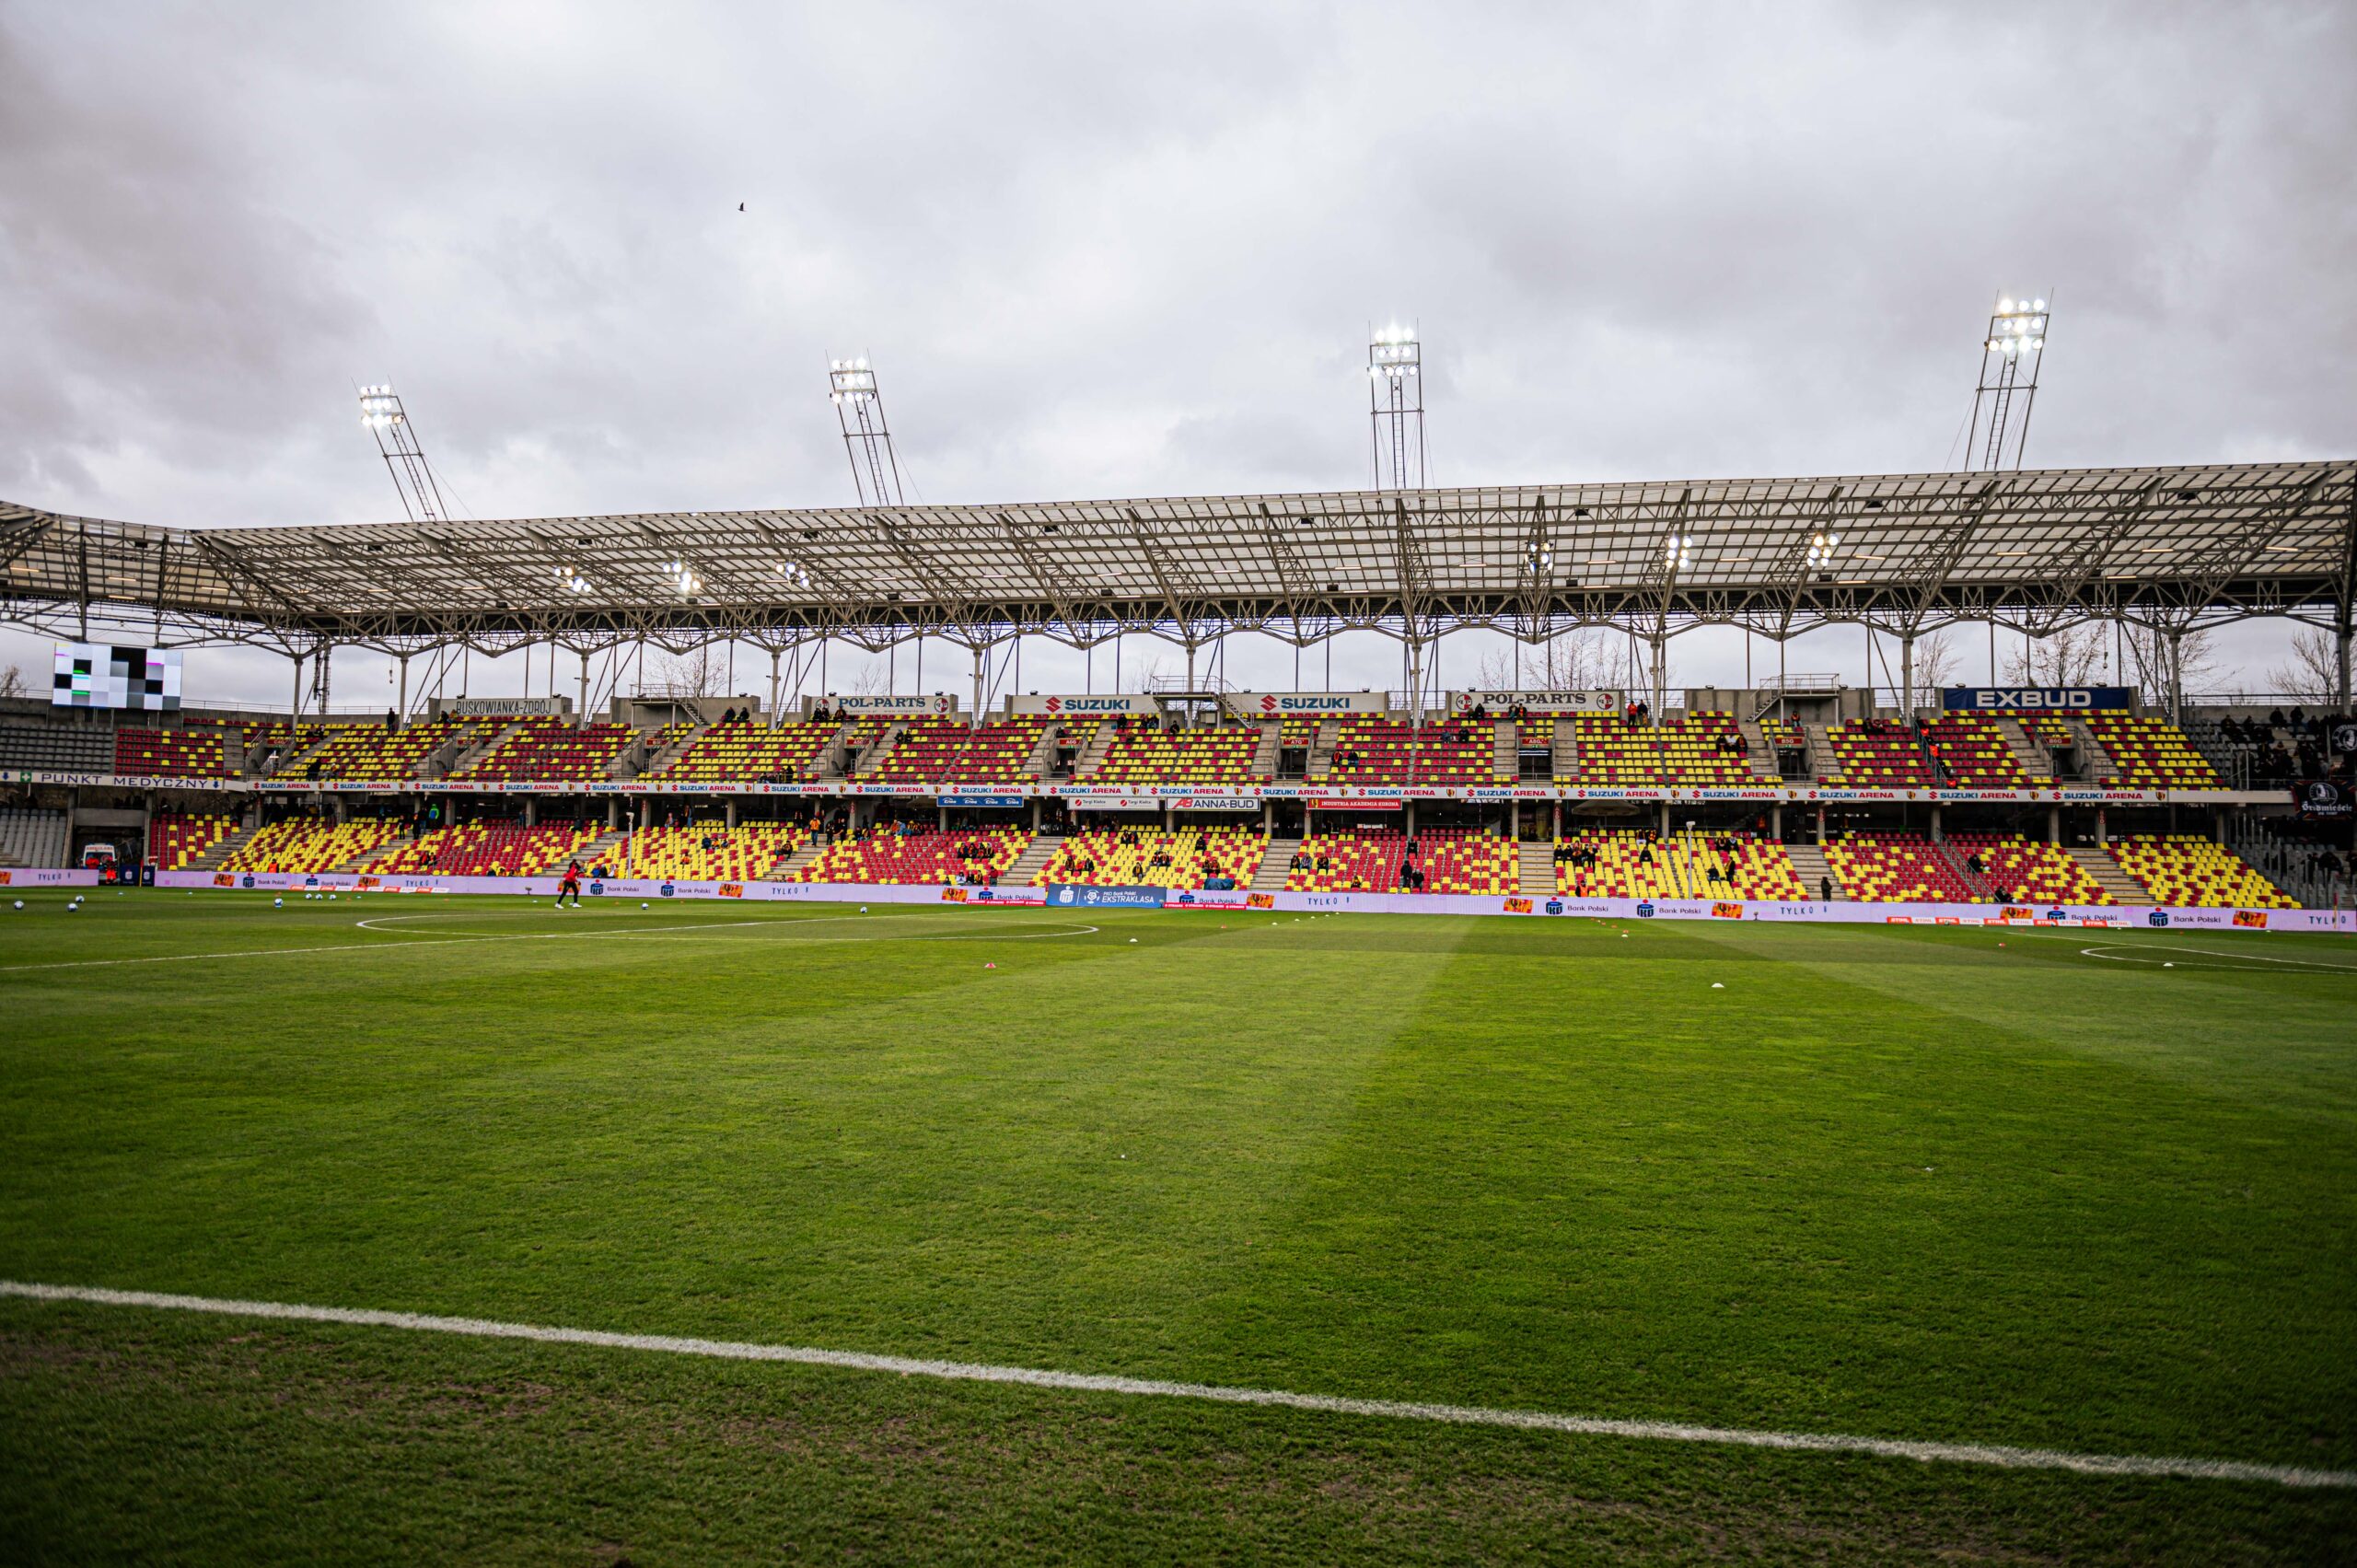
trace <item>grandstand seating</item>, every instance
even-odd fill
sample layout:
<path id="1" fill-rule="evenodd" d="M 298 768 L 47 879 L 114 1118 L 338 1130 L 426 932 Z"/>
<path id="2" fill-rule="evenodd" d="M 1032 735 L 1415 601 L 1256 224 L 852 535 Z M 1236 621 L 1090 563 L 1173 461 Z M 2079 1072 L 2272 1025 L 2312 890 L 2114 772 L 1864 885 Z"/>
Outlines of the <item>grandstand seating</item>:
<path id="1" fill-rule="evenodd" d="M 20 807 L 0 807 L 0 862 L 27 867 L 57 868 L 68 865 L 67 824 L 64 812 Z"/>
<path id="2" fill-rule="evenodd" d="M 1086 777 L 1089 784 L 1188 784 L 1242 786 L 1260 782 L 1252 769 L 1260 738 L 1258 726 L 1222 725 L 1215 727 L 1167 732 L 1148 724 L 1132 726 L 1117 733 L 1096 771 Z"/>
<path id="3" fill-rule="evenodd" d="M 2113 760 L 2114 772 L 2102 782 L 2128 788 L 2216 790 L 2227 787 L 2212 767 L 2179 729 L 2160 718 L 2107 710 L 2085 714 L 2086 726 Z"/>
<path id="4" fill-rule="evenodd" d="M 770 879 L 776 865 L 807 841 L 810 830 L 800 822 L 742 822 L 733 830 L 722 822 L 691 822 L 679 827 L 653 827 L 638 830 L 604 856 L 603 865 L 611 876 L 680 880 L 745 881 Z"/>
<path id="5" fill-rule="evenodd" d="M 1400 888 L 1399 874 L 1408 853 L 1408 836 L 1399 830 L 1350 830 L 1317 834 L 1304 840 L 1296 852 L 1300 864 L 1289 867 L 1285 887 L 1293 891 L 1411 891 L 1423 894 L 1507 894 L 1518 890 L 1518 852 L 1515 842 L 1477 828 L 1424 829 L 1416 835 L 1414 865 L 1424 880 L 1413 889 Z"/>
<path id="6" fill-rule="evenodd" d="M 2147 889 L 2158 904 L 2178 907 L 2290 908 L 2298 906 L 2242 859 L 2219 844 L 2190 835 L 2134 835 L 2113 840 L 2107 847 L 2112 857 L 2129 876 Z"/>
<path id="7" fill-rule="evenodd" d="M 1249 885 L 1265 854 L 1269 839 L 1257 824 L 1230 823 L 1166 832 L 1157 827 L 1091 828 L 1066 837 L 1033 880 L 1037 886 L 1061 882 L 1097 886 L 1141 885 L 1202 889 L 1214 875 L 1225 875 L 1239 889 Z M 1153 864 L 1165 856 L 1168 864 Z"/>
<path id="8" fill-rule="evenodd" d="M 1012 719 L 971 728 L 964 719 L 926 717 L 908 721 L 882 757 L 862 777 L 872 782 L 890 783 L 985 782 L 1026 777 L 1022 767 L 1052 719 L 1040 716 Z"/>
<path id="9" fill-rule="evenodd" d="M 377 723 L 354 724 L 336 728 L 318 754 L 297 766 L 295 753 L 284 753 L 274 777 L 327 780 L 390 781 L 409 778 L 444 744 L 463 727 L 461 721 L 447 718 L 423 720 L 400 730 L 387 729 Z"/>
<path id="10" fill-rule="evenodd" d="M 303 873 L 325 872 L 362 856 L 370 856 L 405 835 L 403 825 L 389 819 L 354 819 L 341 825 L 325 819 L 299 818 L 265 825 L 222 861 L 223 870 Z"/>
<path id="11" fill-rule="evenodd" d="M 1421 830 L 1416 836 L 1418 854 L 1416 867 L 1424 880 L 1410 891 L 1426 894 L 1499 895 L 1519 891 L 1519 859 L 1516 842 L 1501 835 L 1468 827 Z M 1478 726 L 1485 737 L 1492 734 L 1490 724 Z"/>
<path id="12" fill-rule="evenodd" d="M 1925 724 L 1923 733 L 1924 749 L 1945 770 L 1945 784 L 1966 789 L 2026 789 L 2032 784 L 1991 717 L 1974 712 L 1947 712 Z"/>
<path id="13" fill-rule="evenodd" d="M 904 834 L 887 829 L 871 830 L 860 837 L 830 844 L 790 878 L 803 882 L 857 883 L 951 884 L 962 877 L 970 881 L 1003 876 L 1021 855 L 1032 837 L 1027 830 L 1013 829 L 922 829 Z M 972 859 L 960 852 L 975 851 Z"/>
<path id="14" fill-rule="evenodd" d="M 1835 772 L 1820 781 L 1829 786 L 1858 788 L 1932 788 L 1935 784 L 1930 764 L 1910 729 L 1890 721 L 1875 720 L 1828 726 L 1827 737 L 1835 759 Z"/>
<path id="15" fill-rule="evenodd" d="M 1585 896 L 1643 898 L 1705 898 L 1768 900 L 1802 899 L 1807 896 L 1783 846 L 1743 834 L 1679 833 L 1664 840 L 1645 830 L 1591 829 L 1559 841 L 1559 852 L 1593 854 L 1593 865 L 1561 857 L 1556 862 L 1557 890 Z M 1722 850 L 1721 839 L 1733 847 Z"/>
<path id="16" fill-rule="evenodd" d="M 1981 900 L 1961 874 L 1933 845 L 1916 833 L 1850 833 L 1826 843 L 1823 853 L 1834 877 L 1852 899 L 1864 901 L 1975 903 Z"/>
<path id="17" fill-rule="evenodd" d="M 2043 712 L 2023 714 L 2018 720 L 2026 737 L 2036 744 L 2048 749 L 2075 749 L 2080 743 L 2065 720 L 2058 714 Z"/>
<path id="18" fill-rule="evenodd" d="M 1295 853 L 1297 862 L 1288 868 L 1285 889 L 1291 891 L 1356 891 L 1388 892 L 1397 890 L 1397 876 L 1405 850 L 1405 834 L 1399 830 L 1354 830 L 1314 834 L 1303 840 Z"/>
<path id="19" fill-rule="evenodd" d="M 304 725 L 298 727 L 284 719 L 243 724 L 240 727 L 242 746 L 263 756 L 273 748 L 285 755 L 315 743 L 321 736 L 320 726 Z"/>
<path id="20" fill-rule="evenodd" d="M 0 724 L 0 771 L 48 771 L 104 774 L 112 772 L 114 747 L 109 731 L 84 724 Z"/>
<path id="21" fill-rule="evenodd" d="M 1723 748 L 1741 733 L 1731 713 L 1699 710 L 1656 726 L 1643 723 L 1633 726 L 1619 715 L 1584 714 L 1573 716 L 1580 784 L 1599 787 L 1705 787 L 1744 785 L 1759 782 L 1747 757 Z"/>
<path id="22" fill-rule="evenodd" d="M 677 782 L 755 781 L 774 778 L 790 782 L 815 777 L 817 759 L 844 726 L 837 723 L 790 722 L 772 727 L 747 724 L 712 726 L 655 776 Z"/>
<path id="23" fill-rule="evenodd" d="M 2117 902 L 2079 863 L 2060 846 L 2011 835 L 1964 833 L 1946 835 L 1949 856 L 1959 864 L 1977 855 L 1986 868 L 1982 875 L 1993 891 L 2004 893 L 2012 902 L 2106 905 Z"/>
<path id="24" fill-rule="evenodd" d="M 236 822 L 226 815 L 157 813 L 151 816 L 147 840 L 147 857 L 161 870 L 180 870 L 216 842 L 236 830 Z"/>
<path id="25" fill-rule="evenodd" d="M 1399 721 L 1356 715 L 1341 719 L 1329 770 L 1318 782 L 1343 784 L 1460 785 L 1490 785 L 1510 782 L 1497 773 L 1495 721 L 1448 720 L 1419 728 Z"/>
<path id="26" fill-rule="evenodd" d="M 427 874 L 444 876 L 531 876 L 562 867 L 566 859 L 600 837 L 598 830 L 575 822 L 544 822 L 533 827 L 512 821 L 480 821 L 452 825 L 424 833 L 412 843 L 378 855 L 367 868 L 379 874 Z"/>
<path id="27" fill-rule="evenodd" d="M 513 734 L 486 754 L 451 777 L 459 780 L 563 782 L 590 782 L 609 779 L 614 761 L 640 737 L 632 726 L 597 722 L 576 727 L 564 717 L 537 714 L 521 720 Z"/>
<path id="28" fill-rule="evenodd" d="M 113 771 L 117 775 L 218 779 L 228 775 L 222 732 L 209 728 L 182 728 L 157 730 L 128 729 L 116 732 Z"/>

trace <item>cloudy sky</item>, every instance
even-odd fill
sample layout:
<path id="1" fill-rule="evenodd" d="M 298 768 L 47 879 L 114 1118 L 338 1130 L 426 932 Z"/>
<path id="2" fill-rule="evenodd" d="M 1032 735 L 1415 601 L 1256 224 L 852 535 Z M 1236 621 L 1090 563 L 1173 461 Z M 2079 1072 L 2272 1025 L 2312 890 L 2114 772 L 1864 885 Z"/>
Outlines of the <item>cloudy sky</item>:
<path id="1" fill-rule="evenodd" d="M 2038 466 L 2350 457 L 2357 422 L 2357 10 L 2345 6 L 1681 6 L 447 5 L 212 6 L 16 0 L 0 27 L 0 496 L 65 511 L 168 524 L 377 521 L 401 515 L 392 485 L 355 415 L 354 383 L 390 379 L 466 517 L 845 503 L 853 483 L 824 390 L 829 354 L 873 356 L 907 470 L 923 499 L 971 501 L 1358 485 L 1369 479 L 1364 348 L 1370 321 L 1411 319 L 1424 340 L 1435 483 L 1936 470 L 1959 465 L 1980 331 L 2000 291 L 2050 294 L 2056 317 L 2028 456 Z M 284 662 L 226 652 L 190 656 L 192 692 L 273 699 L 287 689 Z M 1741 639 L 1701 634 L 1676 645 L 1678 681 L 1738 677 Z M 2282 656 L 2280 626 L 2226 638 L 2219 679 L 2257 684 Z M 1862 677 L 1865 646 L 1854 629 L 1796 644 L 1791 666 Z M 1337 655 L 1338 685 L 1389 679 L 1397 652 L 1368 638 Z M 384 664 L 356 653 L 338 660 L 337 701 L 384 702 Z M 1291 654 L 1239 638 L 1231 675 L 1274 680 Z M 1027 650 L 1026 687 L 1077 685 L 1077 659 Z M 477 691 L 519 689 L 514 662 L 471 668 Z M 0 657 L 46 659 L 33 639 L 7 633 Z M 1469 676 L 1480 648 L 1467 637 L 1443 656 Z"/>

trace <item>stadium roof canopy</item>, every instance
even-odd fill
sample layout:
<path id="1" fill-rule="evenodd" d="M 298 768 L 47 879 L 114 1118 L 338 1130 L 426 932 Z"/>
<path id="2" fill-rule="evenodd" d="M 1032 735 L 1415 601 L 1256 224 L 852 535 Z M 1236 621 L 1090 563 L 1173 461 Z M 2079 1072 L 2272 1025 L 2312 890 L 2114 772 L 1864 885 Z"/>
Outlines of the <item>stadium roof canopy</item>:
<path id="1" fill-rule="evenodd" d="M 2337 461 L 1305 494 L 868 509 L 763 510 L 401 524 L 176 529 L 87 519 L 0 503 L 0 615 L 47 631 L 173 642 L 238 640 L 296 650 L 331 642 L 403 653 L 450 643 L 493 650 L 549 639 L 583 651 L 643 639 L 674 650 L 728 636 L 777 649 L 826 635 L 877 649 L 922 633 L 983 647 L 1021 633 L 1086 646 L 1129 631 L 1200 645 L 1236 629 L 1306 642 L 1354 627 L 1417 637 L 1479 625 L 1535 640 L 1581 624 L 1616 624 L 1663 636 L 1702 623 L 1738 624 L 1774 637 L 1832 622 L 1864 622 L 1902 634 L 1984 619 L 2039 634 L 2084 619 L 2118 617 L 2164 629 L 2247 616 L 2291 616 L 2345 630 L 2357 575 L 2357 462 Z"/>

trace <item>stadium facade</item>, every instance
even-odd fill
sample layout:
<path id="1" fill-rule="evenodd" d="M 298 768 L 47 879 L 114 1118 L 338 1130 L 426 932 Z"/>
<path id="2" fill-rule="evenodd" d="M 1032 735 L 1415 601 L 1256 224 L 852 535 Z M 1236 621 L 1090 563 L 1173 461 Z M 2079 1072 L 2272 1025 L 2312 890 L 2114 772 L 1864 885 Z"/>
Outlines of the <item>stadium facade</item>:
<path id="1" fill-rule="evenodd" d="M 249 644 L 286 653 L 298 673 L 285 714 L 17 712 L 0 729 L 15 819 L 62 813 L 62 840 L 116 830 L 122 860 L 265 876 L 532 874 L 570 859 L 667 854 L 688 881 L 1096 887 L 1473 897 L 1834 895 L 1833 902 L 2119 902 L 2215 893 L 2212 905 L 2335 901 L 2345 889 L 2350 737 L 2323 714 L 2192 710 L 2169 681 L 2154 707 L 2113 688 L 1920 690 L 1915 643 L 1959 623 L 2040 637 L 2093 621 L 2134 628 L 2158 650 L 2223 620 L 2287 617 L 2328 631 L 2346 714 L 2357 552 L 2357 463 L 2325 462 L 1340 493 L 988 505 L 686 513 L 335 528 L 158 528 L 0 505 L 6 617 L 83 645 Z M 1838 622 L 1889 636 L 1904 700 L 1782 676 L 1737 690 L 1667 690 L 1665 650 L 1685 630 L 1734 625 L 1775 643 Z M 1437 692 L 1425 661 L 1443 634 L 1483 627 L 1528 645 L 1604 625 L 1645 652 L 1636 691 Z M 1400 641 L 1405 692 L 1236 691 L 1208 674 L 1206 656 L 1236 632 L 1311 645 L 1347 630 Z M 1188 678 L 1171 691 L 994 691 L 992 652 L 1030 636 L 1087 649 L 1136 633 L 1166 638 L 1187 654 Z M 542 645 L 578 657 L 575 697 L 410 699 L 410 662 L 422 656 L 446 687 L 453 656 Z M 922 637 L 963 648 L 973 666 L 967 690 L 840 699 L 819 677 L 830 644 L 881 652 Z M 725 641 L 769 650 L 767 691 L 726 698 L 622 689 L 632 659 Z M 301 668 L 355 645 L 401 661 L 399 711 L 367 719 L 304 711 Z M 0 832 L 0 858 L 27 863 L 28 834 Z M 617 695 L 587 713 L 593 659 Z"/>

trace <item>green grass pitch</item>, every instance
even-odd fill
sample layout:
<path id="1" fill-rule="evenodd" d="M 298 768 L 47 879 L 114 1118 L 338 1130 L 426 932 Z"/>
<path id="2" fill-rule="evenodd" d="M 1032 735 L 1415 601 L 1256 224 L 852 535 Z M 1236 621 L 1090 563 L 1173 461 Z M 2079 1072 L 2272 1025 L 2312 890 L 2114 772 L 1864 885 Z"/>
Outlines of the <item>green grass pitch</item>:
<path id="1" fill-rule="evenodd" d="M 563 913 L 526 900 L 97 892 L 77 913 L 54 891 L 0 900 L 0 1278 L 816 1346 L 1329 1394 L 1731 1426 L 2357 1469 L 2357 944 L 2316 936 L 1392 917 L 626 903 Z M 819 1561 L 2320 1562 L 2357 1553 L 2357 1493 L 2244 1482 L 2116 1477 L 1515 1431 L 130 1308 L 0 1299 L 0 1554 L 13 1561 L 679 1562 Z"/>

